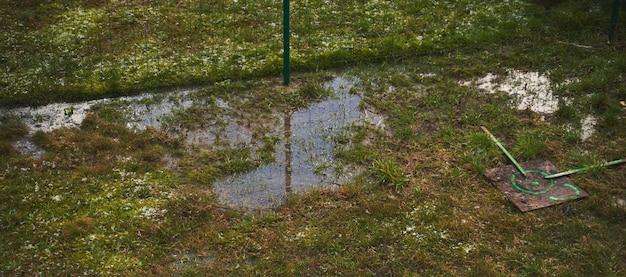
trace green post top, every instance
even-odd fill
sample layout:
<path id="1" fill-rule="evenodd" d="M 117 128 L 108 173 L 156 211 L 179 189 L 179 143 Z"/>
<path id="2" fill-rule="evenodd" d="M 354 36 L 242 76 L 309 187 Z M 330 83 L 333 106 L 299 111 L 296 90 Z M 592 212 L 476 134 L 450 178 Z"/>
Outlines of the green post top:
<path id="1" fill-rule="evenodd" d="M 283 0 L 283 49 L 284 47 L 283 56 L 283 82 L 286 86 L 290 84 L 290 0 Z"/>

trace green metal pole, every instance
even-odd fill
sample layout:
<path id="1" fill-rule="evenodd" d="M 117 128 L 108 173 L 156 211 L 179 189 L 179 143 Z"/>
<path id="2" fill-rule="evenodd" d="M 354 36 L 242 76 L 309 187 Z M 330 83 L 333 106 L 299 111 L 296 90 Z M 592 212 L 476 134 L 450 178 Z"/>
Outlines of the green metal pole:
<path id="1" fill-rule="evenodd" d="M 283 0 L 283 44 L 284 48 L 283 55 L 283 82 L 286 87 L 290 84 L 290 0 Z"/>
<path id="2" fill-rule="evenodd" d="M 615 39 L 617 26 L 619 18 L 620 10 L 620 5 L 622 0 L 614 0 L 613 3 L 612 13 L 611 20 L 611 24 L 609 32 L 609 40 L 612 44 L 613 43 Z"/>
<path id="3" fill-rule="evenodd" d="M 506 149 L 498 140 L 488 129 L 483 126 L 481 126 L 481 128 L 484 132 L 488 134 L 488 135 L 491 139 L 501 150 L 507 157 L 524 176 L 526 176 L 527 175 L 525 170 L 524 169 L 513 157 Z"/>
<path id="4" fill-rule="evenodd" d="M 549 175 L 543 177 L 546 179 L 551 179 L 558 178 L 571 175 L 574 174 L 579 173 L 593 169 L 598 168 L 611 166 L 626 163 L 626 159 L 620 159 L 622 160 L 617 160 L 609 162 L 599 165 L 595 166 L 591 166 L 577 169 L 571 170 L 565 172 Z"/>

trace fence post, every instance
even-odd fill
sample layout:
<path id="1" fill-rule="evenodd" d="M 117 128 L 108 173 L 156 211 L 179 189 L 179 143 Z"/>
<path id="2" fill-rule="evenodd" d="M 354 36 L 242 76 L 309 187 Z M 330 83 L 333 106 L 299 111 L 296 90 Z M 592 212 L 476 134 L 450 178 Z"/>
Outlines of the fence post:
<path id="1" fill-rule="evenodd" d="M 611 24 L 609 32 L 609 43 L 613 43 L 615 39 L 617 26 L 619 18 L 620 10 L 620 5 L 622 0 L 614 0 L 612 9 Z"/>
<path id="2" fill-rule="evenodd" d="M 283 81 L 285 86 L 288 86 L 290 83 L 290 0 L 283 0 L 283 46 L 284 50 L 283 55 Z"/>

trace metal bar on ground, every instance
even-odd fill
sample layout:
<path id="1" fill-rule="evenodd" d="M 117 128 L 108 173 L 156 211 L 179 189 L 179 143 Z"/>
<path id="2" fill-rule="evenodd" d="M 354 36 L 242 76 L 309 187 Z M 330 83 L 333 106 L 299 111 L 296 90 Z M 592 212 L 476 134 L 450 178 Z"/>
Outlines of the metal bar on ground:
<path id="1" fill-rule="evenodd" d="M 600 165 L 584 167 L 583 168 L 575 169 L 555 174 L 544 176 L 545 179 L 553 179 L 571 175 L 574 174 L 584 172 L 592 169 L 606 167 L 626 163 L 626 159 L 619 159 L 621 160 L 617 160 L 605 163 Z"/>
<path id="2" fill-rule="evenodd" d="M 283 82 L 286 87 L 290 84 L 290 0 L 283 0 L 283 44 L 284 48 L 283 55 Z"/>
<path id="3" fill-rule="evenodd" d="M 488 134 L 491 139 L 500 149 L 521 173 L 525 176 L 526 176 L 526 172 L 524 169 L 513 157 L 506 149 L 498 140 L 488 129 L 483 126 L 481 126 L 481 128 L 484 132 Z"/>

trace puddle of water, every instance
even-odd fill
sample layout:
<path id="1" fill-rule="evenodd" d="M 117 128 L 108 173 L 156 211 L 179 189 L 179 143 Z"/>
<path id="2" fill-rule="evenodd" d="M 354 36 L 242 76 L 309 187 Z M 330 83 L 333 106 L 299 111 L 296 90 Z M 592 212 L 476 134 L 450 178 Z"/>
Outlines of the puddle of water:
<path id="1" fill-rule="evenodd" d="M 49 132 L 62 128 L 76 128 L 80 126 L 89 113 L 96 105 L 118 103 L 123 103 L 121 110 L 125 113 L 128 119 L 128 127 L 137 130 L 144 130 L 149 127 L 160 128 L 162 118 L 172 114 L 174 110 L 189 108 L 193 102 L 188 96 L 197 89 L 175 91 L 165 94 L 151 94 L 147 93 L 136 96 L 116 98 L 110 98 L 74 103 L 56 103 L 34 108 L 26 107 L 6 110 L 0 109 L 0 116 L 14 116 L 20 118 L 29 130 L 28 137 L 18 141 L 13 145 L 23 154 L 30 155 L 38 159 L 43 155 L 43 151 L 28 138 L 38 131 Z"/>
<path id="2" fill-rule="evenodd" d="M 144 130 L 148 128 L 160 129 L 162 126 L 162 120 L 167 116 L 172 115 L 175 110 L 184 110 L 189 108 L 193 105 L 193 101 L 188 97 L 191 91 L 183 91 L 178 93 L 168 95 L 162 100 L 156 103 L 143 103 L 134 99 L 124 110 L 127 120 L 127 126 L 129 129 L 140 130 Z"/>
<path id="3" fill-rule="evenodd" d="M 325 84 L 325 87 L 333 90 L 335 94 L 333 98 L 313 104 L 306 108 L 282 115 L 281 139 L 276 148 L 276 161 L 244 174 L 228 177 L 215 183 L 214 188 L 219 200 L 228 206 L 247 209 L 264 209 L 276 207 L 281 204 L 289 193 L 300 193 L 316 188 L 330 188 L 344 184 L 359 174 L 360 170 L 353 168 L 348 169 L 339 167 L 334 155 L 335 145 L 333 139 L 351 125 L 367 123 L 379 126 L 383 125 L 383 119 L 374 113 L 362 111 L 360 107 L 362 101 L 361 97 L 350 93 L 357 81 L 352 79 L 339 77 Z"/>
<path id="4" fill-rule="evenodd" d="M 334 138 L 346 130 L 350 125 L 369 124 L 385 129 L 384 118 L 373 112 L 362 109 L 362 97 L 350 92 L 359 81 L 351 78 L 337 77 L 323 85 L 334 92 L 333 97 L 313 104 L 306 108 L 283 114 L 271 114 L 262 123 L 252 125 L 258 128 L 260 124 L 267 130 L 266 135 L 282 138 L 276 145 L 275 162 L 241 175 L 231 176 L 215 183 L 214 189 L 220 201 L 228 206 L 247 209 L 259 209 L 272 208 L 281 204 L 289 193 L 300 193 L 316 188 L 328 188 L 344 184 L 360 173 L 359 169 L 339 166 L 334 156 L 335 146 Z M 0 114 L 11 114 L 21 118 L 30 129 L 31 135 L 37 131 L 49 132 L 61 128 L 72 128 L 80 126 L 90 110 L 97 105 L 112 105 L 124 113 L 127 119 L 127 127 L 136 130 L 144 130 L 148 128 L 165 129 L 163 120 L 178 110 L 186 110 L 195 104 L 190 95 L 199 89 L 177 91 L 165 94 L 147 94 L 131 97 L 97 100 L 80 103 L 61 103 L 35 108 L 22 108 L 0 112 Z M 244 146 L 256 147 L 262 145 L 262 139 L 256 138 L 249 124 L 243 124 L 234 109 L 225 101 L 218 99 L 213 104 L 219 109 L 215 115 L 202 119 L 207 122 L 198 122 L 201 127 L 188 129 L 167 126 L 169 134 L 180 138 L 188 145 L 197 146 L 233 147 Z M 16 148 L 35 157 L 41 157 L 44 153 L 28 137 L 16 142 Z M 176 167 L 176 158 L 167 156 L 163 161 L 169 166 Z"/>
<path id="5" fill-rule="evenodd" d="M 481 78 L 474 81 L 459 82 L 464 86 L 476 86 L 477 88 L 490 94 L 503 92 L 515 97 L 518 110 L 530 110 L 542 114 L 551 114 L 557 111 L 559 107 L 559 99 L 566 104 L 571 104 L 572 100 L 565 97 L 560 98 L 553 94 L 552 88 L 553 84 L 547 75 L 536 72 L 526 72 L 515 70 L 509 70 L 507 75 L 503 80 L 497 75 L 490 73 Z M 581 121 L 580 137 L 581 141 L 585 141 L 591 138 L 595 132 L 597 122 L 597 118 L 592 115 L 588 115 Z M 571 78 L 563 81 L 562 83 L 556 84 L 556 89 L 579 82 L 581 81 L 577 78 Z M 573 128 L 572 126 L 567 128 Z"/>
<path id="6" fill-rule="evenodd" d="M 565 127 L 568 131 L 577 132 L 580 141 L 584 142 L 590 139 L 595 133 L 598 122 L 598 118 L 594 115 L 589 114 L 585 116 L 580 122 L 580 125 L 573 124 L 569 123 Z M 580 126 L 580 129 L 577 127 Z"/>
<path id="7" fill-rule="evenodd" d="M 252 131 L 238 123 L 233 119 L 225 115 L 226 126 L 214 126 L 214 128 L 208 128 L 184 130 L 175 131 L 180 133 L 180 136 L 184 138 L 185 143 L 189 145 L 199 146 L 216 145 L 224 145 L 236 147 L 237 146 L 250 145 L 254 143 L 252 139 Z"/>
<path id="8" fill-rule="evenodd" d="M 157 128 L 161 127 L 160 120 L 163 116 L 171 114 L 176 109 L 187 108 L 191 106 L 192 102 L 187 96 L 198 89 L 190 89 L 188 90 L 180 90 L 164 94 L 153 94 L 147 93 L 135 96 L 116 98 L 108 98 L 76 103 L 56 103 L 34 108 L 30 107 L 26 107 L 6 110 L 0 108 L 0 115 L 11 115 L 20 118 L 29 128 L 30 133 L 32 134 L 38 131 L 48 132 L 63 128 L 75 128 L 80 126 L 93 107 L 100 104 L 119 103 L 123 103 L 128 102 L 128 105 L 123 109 L 129 119 L 129 127 L 141 130 L 151 127 Z M 164 100 L 159 101 L 158 98 L 164 96 Z"/>
<path id="9" fill-rule="evenodd" d="M 21 153 L 32 157 L 35 159 L 40 159 L 44 156 L 43 155 L 45 152 L 42 148 L 37 145 L 29 138 L 24 138 L 17 140 L 14 145 L 15 149 Z"/>
<path id="10" fill-rule="evenodd" d="M 593 115 L 588 115 L 582 120 L 581 127 L 581 133 L 580 135 L 581 141 L 585 141 L 591 138 L 595 132 L 595 130 L 597 123 L 597 117 Z"/>
<path id="11" fill-rule="evenodd" d="M 116 98 L 109 98 L 77 103 L 57 103 L 33 108 L 27 107 L 8 110 L 0 110 L 0 115 L 11 115 L 20 118 L 29 129 L 28 137 L 15 143 L 15 147 L 22 153 L 37 158 L 44 152 L 28 138 L 38 131 L 49 132 L 62 128 L 75 128 L 79 127 L 92 109 L 98 105 L 112 105 L 125 115 L 128 129 L 140 131 L 150 128 L 162 129 L 164 124 L 163 120 L 172 115 L 177 111 L 188 109 L 194 105 L 194 101 L 191 96 L 200 89 L 195 89 L 179 90 L 167 93 L 155 94 L 142 94 L 137 96 Z M 252 132 L 238 124 L 231 118 L 226 115 L 220 115 L 220 120 L 225 122 L 225 126 L 220 126 L 215 121 L 210 124 L 211 128 L 184 130 L 179 128 L 172 130 L 168 130 L 172 136 L 181 138 L 189 145 L 200 145 L 204 146 L 218 144 L 226 144 L 232 146 L 252 144 Z M 216 99 L 214 104 L 218 109 L 226 110 L 231 108 L 227 102 L 221 99 Z"/>
<path id="12" fill-rule="evenodd" d="M 89 110 L 95 105 L 101 103 L 106 100 L 95 100 L 81 103 L 57 103 L 34 108 L 29 107 L 19 108 L 11 110 L 0 110 L 0 114 L 5 115 L 12 115 L 21 119 L 25 125 L 27 125 L 31 134 L 38 131 L 49 132 L 57 129 L 69 127 L 76 127 L 80 125 L 86 117 Z"/>
<path id="13" fill-rule="evenodd" d="M 530 110 L 537 113 L 546 114 L 552 114 L 558 110 L 559 98 L 553 94 L 552 87 L 552 83 L 550 79 L 547 75 L 536 72 L 525 72 L 517 70 L 509 70 L 507 76 L 500 80 L 499 76 L 489 73 L 485 76 L 474 81 L 459 82 L 463 86 L 476 86 L 477 88 L 490 94 L 500 92 L 504 92 L 516 98 L 516 108 L 519 110 Z"/>

